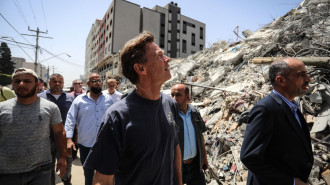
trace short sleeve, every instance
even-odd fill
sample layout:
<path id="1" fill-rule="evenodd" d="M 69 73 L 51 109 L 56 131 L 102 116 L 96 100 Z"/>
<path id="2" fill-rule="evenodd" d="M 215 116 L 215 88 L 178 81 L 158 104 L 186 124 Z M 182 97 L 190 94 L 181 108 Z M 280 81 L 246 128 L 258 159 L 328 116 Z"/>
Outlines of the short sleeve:
<path id="1" fill-rule="evenodd" d="M 52 105 L 52 111 L 53 109 L 52 113 L 53 113 L 51 118 L 51 122 L 50 120 L 52 126 L 62 122 L 62 120 L 59 108 L 57 108 L 59 107 L 55 104 Z"/>
<path id="2" fill-rule="evenodd" d="M 118 130 L 118 119 L 112 119 L 110 114 L 108 111 L 105 115 L 101 124 L 103 125 L 98 134 L 96 142 L 92 148 L 84 164 L 84 167 L 95 170 L 103 174 L 108 175 L 113 175 L 118 167 L 119 163 L 120 153 L 120 145 L 121 147 L 120 136 Z"/>

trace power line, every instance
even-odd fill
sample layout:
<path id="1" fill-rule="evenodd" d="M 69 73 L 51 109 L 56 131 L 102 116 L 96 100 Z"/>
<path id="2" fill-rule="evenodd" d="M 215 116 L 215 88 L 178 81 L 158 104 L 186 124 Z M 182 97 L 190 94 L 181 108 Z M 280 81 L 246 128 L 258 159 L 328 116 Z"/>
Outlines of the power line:
<path id="1" fill-rule="evenodd" d="M 46 29 L 48 29 L 48 28 L 46 20 L 44 8 L 43 3 L 43 1 L 41 0 L 42 9 L 43 13 L 44 21 L 45 21 Z"/>
<path id="2" fill-rule="evenodd" d="M 17 43 L 16 42 L 15 40 L 15 44 L 16 43 L 18 47 L 20 47 L 20 49 L 22 49 L 25 54 L 33 61 L 33 60 L 22 47 Z"/>
<path id="3" fill-rule="evenodd" d="M 21 44 L 26 45 L 33 47 L 35 47 L 35 45 L 29 44 L 24 43 L 10 40 L 4 38 L 0 38 L 1 39 L 9 42 L 13 42 Z"/>
<path id="4" fill-rule="evenodd" d="M 15 0 L 14 3 L 17 8 L 19 13 L 26 25 L 27 27 L 28 25 L 28 23 L 26 19 L 25 20 L 25 16 L 21 8 L 20 7 L 20 6 L 17 0 Z"/>
<path id="5" fill-rule="evenodd" d="M 31 1 L 29 0 L 30 7 L 32 11 L 33 16 L 37 26 L 38 28 L 38 24 L 34 13 L 33 8 L 31 4 Z"/>
<path id="6" fill-rule="evenodd" d="M 76 65 L 84 67 L 83 65 L 71 62 L 64 59 L 58 56 L 57 56 L 49 51 L 41 47 L 39 48 L 41 49 L 54 56 L 54 57 L 59 59 L 65 62 L 69 63 L 73 65 Z"/>
<path id="7" fill-rule="evenodd" d="M 0 12 L 1 17 L 15 30 L 22 38 L 30 44 L 32 44 L 24 37 L 23 36 L 23 35 L 16 30 L 9 22 Z"/>
<path id="8" fill-rule="evenodd" d="M 49 37 L 39 36 L 39 33 L 47 34 L 48 31 L 44 32 L 40 31 L 38 27 L 37 26 L 37 30 L 31 30 L 29 26 L 28 29 L 30 31 L 36 32 L 36 35 L 32 35 L 24 34 L 25 35 L 32 36 L 36 37 L 36 43 L 35 50 L 36 48 L 35 55 L 35 71 L 37 71 L 37 64 L 38 58 L 38 54 L 39 44 L 38 46 L 39 37 L 46 38 L 51 38 L 52 40 L 52 37 Z"/>
<path id="9" fill-rule="evenodd" d="M 7 45 L 10 45 L 17 48 L 18 46 L 16 44 L 8 43 L 6 41 Z M 35 48 L 24 46 L 20 46 L 20 47 L 28 49 L 33 49 Z M 2 49 L 3 47 L 0 46 Z"/>

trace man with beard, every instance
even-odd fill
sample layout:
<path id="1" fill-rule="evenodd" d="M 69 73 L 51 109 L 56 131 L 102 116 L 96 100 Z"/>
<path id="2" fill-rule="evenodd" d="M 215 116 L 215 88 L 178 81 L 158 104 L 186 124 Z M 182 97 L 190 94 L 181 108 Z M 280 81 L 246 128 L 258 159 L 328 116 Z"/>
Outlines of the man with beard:
<path id="1" fill-rule="evenodd" d="M 176 102 L 171 97 L 160 92 L 161 87 L 163 83 L 171 78 L 169 67 L 170 58 L 164 55 L 164 51 L 160 49 L 154 41 L 153 35 L 148 32 L 143 32 L 142 34 L 127 42 L 123 48 L 120 56 L 123 75 L 136 85 L 136 89 L 122 100 L 117 102 L 111 106 L 103 118 L 104 125 L 100 131 L 97 141 L 93 147 L 86 161 L 85 166 L 96 170 L 94 184 L 101 185 L 182 185 L 181 168 L 181 155 L 177 133 L 178 108 Z"/>
<path id="2" fill-rule="evenodd" d="M 64 175 L 66 168 L 66 144 L 65 133 L 61 119 L 60 111 L 57 106 L 53 103 L 37 96 L 37 91 L 39 83 L 37 74 L 32 70 L 23 68 L 19 68 L 12 75 L 13 80 L 12 85 L 18 98 L 13 98 L 7 101 L 0 103 L 0 176 L 0 185 L 23 185 L 27 184 L 42 185 L 51 185 L 50 177 L 51 161 L 50 130 L 52 129 L 60 156 L 57 165 L 56 171 L 60 170 L 60 178 Z"/>
<path id="3" fill-rule="evenodd" d="M 46 99 L 56 104 L 58 107 L 61 113 L 62 122 L 65 123 L 67 113 L 74 99 L 74 97 L 70 94 L 63 91 L 64 80 L 62 75 L 58 74 L 52 74 L 49 83 L 50 89 L 38 94 L 39 97 Z M 51 181 L 52 185 L 55 185 L 55 158 L 56 156 L 58 160 L 59 155 L 58 151 L 56 149 L 56 145 L 53 134 L 51 131 L 51 141 L 52 163 L 52 168 Z M 65 185 L 71 185 L 71 175 L 72 159 L 73 161 L 72 156 L 68 156 L 67 159 L 67 165 L 66 172 L 61 179 L 64 184 Z"/>
<path id="4" fill-rule="evenodd" d="M 295 58 L 284 58 L 271 64 L 269 70 L 269 78 L 274 90 L 266 97 L 257 103 L 250 112 L 247 128 L 241 150 L 241 160 L 249 170 L 247 184 L 252 185 L 307 185 L 307 181 L 313 164 L 313 156 L 309 131 L 305 120 L 299 109 L 299 105 L 294 100 L 295 97 L 302 96 L 308 89 L 308 85 L 311 80 L 302 61 Z"/>
<path id="5" fill-rule="evenodd" d="M 94 145 L 97 135 L 98 131 L 101 125 L 102 118 L 107 110 L 113 103 L 112 99 L 108 96 L 104 96 L 101 91 L 102 83 L 100 75 L 96 73 L 92 73 L 89 77 L 87 83 L 89 90 L 86 94 L 76 97 L 73 102 L 68 112 L 67 119 L 65 123 L 65 127 L 67 139 L 67 145 L 68 151 L 71 156 L 72 152 L 72 149 L 76 150 L 76 147 L 72 139 L 75 126 L 77 123 L 78 137 L 78 144 L 80 151 L 80 160 L 83 165 L 91 147 Z M 85 185 L 91 185 L 93 180 L 94 170 L 89 169 L 84 167 Z"/>

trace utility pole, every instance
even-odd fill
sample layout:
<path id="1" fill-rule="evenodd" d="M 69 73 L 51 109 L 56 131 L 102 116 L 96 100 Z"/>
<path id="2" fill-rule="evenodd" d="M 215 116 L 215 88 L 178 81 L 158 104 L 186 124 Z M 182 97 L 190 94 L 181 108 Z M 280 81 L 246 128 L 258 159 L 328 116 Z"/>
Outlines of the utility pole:
<path id="1" fill-rule="evenodd" d="M 48 32 L 48 30 L 45 31 L 47 32 L 44 32 L 40 31 L 38 27 L 37 26 L 37 30 L 33 30 L 29 28 L 31 27 L 28 27 L 28 30 L 31 31 L 36 32 L 36 35 L 22 34 L 23 35 L 32 36 L 36 37 L 36 45 L 35 50 L 36 48 L 35 55 L 35 72 L 37 72 L 37 68 L 38 54 L 39 45 L 38 44 L 39 37 L 52 39 L 52 37 L 48 37 L 40 36 L 39 33 L 47 34 Z M 42 69 L 40 69 L 40 75 L 42 75 L 41 72 Z"/>
<path id="2" fill-rule="evenodd" d="M 49 67 L 48 65 L 47 74 L 47 83 L 48 85 L 49 78 L 49 74 L 50 70 L 49 72 Z"/>
<path id="3" fill-rule="evenodd" d="M 56 67 L 52 66 L 53 70 L 53 75 L 55 72 L 55 68 Z"/>

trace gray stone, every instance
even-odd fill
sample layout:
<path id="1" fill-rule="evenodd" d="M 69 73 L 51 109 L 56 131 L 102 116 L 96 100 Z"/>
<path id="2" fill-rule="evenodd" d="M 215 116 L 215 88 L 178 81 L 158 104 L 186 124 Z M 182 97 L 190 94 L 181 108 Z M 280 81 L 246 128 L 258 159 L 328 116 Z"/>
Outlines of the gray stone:
<path id="1" fill-rule="evenodd" d="M 326 103 L 325 102 L 322 106 L 322 108 L 318 115 L 316 119 L 316 121 L 313 126 L 311 132 L 319 132 L 324 130 L 327 126 L 328 124 L 330 127 L 330 105 Z"/>
<path id="2" fill-rule="evenodd" d="M 320 91 L 317 91 L 315 92 L 309 96 L 311 102 L 316 103 L 322 103 L 322 95 Z"/>
<path id="3" fill-rule="evenodd" d="M 223 113 L 224 112 L 220 111 L 214 115 L 213 116 L 211 119 L 206 122 L 207 127 L 209 125 L 214 125 L 219 121 L 223 114 Z"/>
<path id="4" fill-rule="evenodd" d="M 245 29 L 242 33 L 242 35 L 246 37 L 247 38 L 252 35 L 252 31 L 248 29 L 246 31 Z"/>

